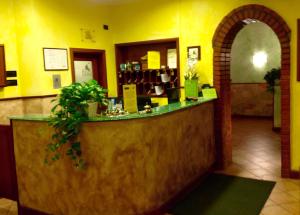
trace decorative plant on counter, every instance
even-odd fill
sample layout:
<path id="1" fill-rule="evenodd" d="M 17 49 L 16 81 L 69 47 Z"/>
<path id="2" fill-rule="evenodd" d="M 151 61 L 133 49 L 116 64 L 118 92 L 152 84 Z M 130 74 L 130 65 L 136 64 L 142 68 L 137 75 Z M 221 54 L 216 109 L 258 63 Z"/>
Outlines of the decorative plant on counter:
<path id="1" fill-rule="evenodd" d="M 61 89 L 61 93 L 57 98 L 52 101 L 57 103 L 55 105 L 51 111 L 51 116 L 48 124 L 54 128 L 54 133 L 52 136 L 52 142 L 47 145 L 47 152 L 45 160 L 45 163 L 50 163 L 60 159 L 65 153 L 73 161 L 76 168 L 84 169 L 86 165 L 85 161 L 81 157 L 82 153 L 81 149 L 81 145 L 78 139 L 78 134 L 79 134 L 82 122 L 88 120 L 88 115 L 87 111 L 89 102 L 96 102 L 102 105 L 107 105 L 107 100 L 106 96 L 107 90 L 101 87 L 95 80 L 92 80 L 83 84 L 79 83 L 74 83 Z M 64 144 L 65 144 L 67 148 L 65 152 Z"/>
<path id="2" fill-rule="evenodd" d="M 185 80 L 197 80 L 199 77 L 198 72 L 199 68 L 197 67 L 199 67 L 198 63 L 188 62 L 186 71 L 184 75 Z"/>
<path id="3" fill-rule="evenodd" d="M 277 83 L 276 82 L 280 80 L 280 76 L 281 70 L 280 68 L 274 68 L 269 71 L 267 71 L 266 76 L 265 74 L 264 78 L 266 81 L 268 85 L 268 91 L 273 92 L 274 92 L 274 87 Z"/>

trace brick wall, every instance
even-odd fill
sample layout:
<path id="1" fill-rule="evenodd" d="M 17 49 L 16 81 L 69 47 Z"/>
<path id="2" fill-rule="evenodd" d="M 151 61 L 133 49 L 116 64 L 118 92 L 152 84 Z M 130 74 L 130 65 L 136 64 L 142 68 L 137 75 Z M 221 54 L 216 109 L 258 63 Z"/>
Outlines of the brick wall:
<path id="1" fill-rule="evenodd" d="M 234 83 L 236 84 L 231 84 L 231 103 L 232 115 L 250 116 L 271 117 L 273 116 L 273 94 L 267 91 L 267 84 L 263 83 L 249 83 L 245 84 L 239 83 L 240 84 Z"/>

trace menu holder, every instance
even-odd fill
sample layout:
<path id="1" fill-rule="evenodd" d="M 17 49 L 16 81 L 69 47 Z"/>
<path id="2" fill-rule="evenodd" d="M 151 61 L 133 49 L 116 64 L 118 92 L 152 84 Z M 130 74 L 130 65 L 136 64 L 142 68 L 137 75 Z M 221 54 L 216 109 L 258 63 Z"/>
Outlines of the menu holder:
<path id="1" fill-rule="evenodd" d="M 136 86 L 135 84 L 131 84 L 129 85 L 123 85 L 123 94 L 124 106 L 124 110 L 128 111 L 130 113 L 136 113 L 138 111 L 137 104 L 137 99 Z"/>

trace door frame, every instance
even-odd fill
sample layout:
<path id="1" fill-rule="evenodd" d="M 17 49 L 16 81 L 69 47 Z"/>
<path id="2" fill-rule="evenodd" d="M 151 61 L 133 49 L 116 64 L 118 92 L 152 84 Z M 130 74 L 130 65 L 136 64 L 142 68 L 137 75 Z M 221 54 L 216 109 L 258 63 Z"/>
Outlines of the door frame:
<path id="1" fill-rule="evenodd" d="M 106 59 L 106 55 L 105 50 L 93 49 L 75 48 L 70 48 L 70 52 L 71 68 L 72 80 L 73 84 L 75 81 L 75 74 L 74 59 L 76 54 L 80 54 L 84 55 L 84 54 L 97 56 L 98 58 L 100 68 L 99 69 L 105 72 L 103 72 L 99 74 L 95 74 L 94 69 L 93 72 L 93 77 L 96 77 L 96 79 L 102 87 L 107 88 L 107 78 Z M 102 83 L 99 82 L 101 81 Z"/>
<path id="2" fill-rule="evenodd" d="M 219 97 L 215 104 L 215 130 L 217 153 L 217 163 L 219 167 L 224 168 L 229 165 L 232 161 L 231 124 L 230 70 L 231 50 L 232 44 L 237 33 L 242 29 L 245 24 L 244 20 L 258 20 L 268 25 L 276 33 L 281 45 L 281 78 L 280 82 L 281 90 L 281 160 L 281 173 L 282 177 L 293 177 L 294 173 L 291 169 L 290 120 L 290 46 L 291 30 L 283 18 L 276 12 L 262 5 L 253 4 L 238 7 L 225 16 L 216 29 L 213 39 L 213 66 L 214 86 L 216 87 Z"/>

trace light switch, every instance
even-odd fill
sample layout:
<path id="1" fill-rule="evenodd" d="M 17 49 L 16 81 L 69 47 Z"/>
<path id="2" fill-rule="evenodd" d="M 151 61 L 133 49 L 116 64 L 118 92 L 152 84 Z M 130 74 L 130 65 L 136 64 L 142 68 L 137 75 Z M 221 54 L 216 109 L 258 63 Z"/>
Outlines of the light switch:
<path id="1" fill-rule="evenodd" d="M 54 75 L 53 76 L 53 87 L 54 89 L 58 89 L 61 88 L 61 75 L 56 75 L 58 74 Z"/>

